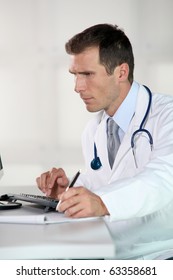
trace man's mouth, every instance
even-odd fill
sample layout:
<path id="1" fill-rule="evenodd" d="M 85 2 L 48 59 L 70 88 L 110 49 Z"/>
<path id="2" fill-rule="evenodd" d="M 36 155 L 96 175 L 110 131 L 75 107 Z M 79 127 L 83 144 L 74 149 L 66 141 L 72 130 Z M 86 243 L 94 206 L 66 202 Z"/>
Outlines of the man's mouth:
<path id="1" fill-rule="evenodd" d="M 90 104 L 88 103 L 92 102 L 93 98 L 94 97 L 81 97 L 85 104 Z"/>

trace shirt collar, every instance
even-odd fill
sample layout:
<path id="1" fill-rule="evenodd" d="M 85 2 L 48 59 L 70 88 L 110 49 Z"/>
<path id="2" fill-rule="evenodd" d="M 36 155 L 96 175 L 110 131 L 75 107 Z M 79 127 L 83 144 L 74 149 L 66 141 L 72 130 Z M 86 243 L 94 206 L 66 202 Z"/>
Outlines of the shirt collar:
<path id="1" fill-rule="evenodd" d="M 132 84 L 130 89 L 126 97 L 116 112 L 113 117 L 114 120 L 118 125 L 123 132 L 126 133 L 129 126 L 131 120 L 135 112 L 137 98 L 137 94 L 139 89 L 139 85 L 138 83 L 134 81 Z M 106 113 L 105 115 L 107 116 L 106 120 L 109 117 Z"/>

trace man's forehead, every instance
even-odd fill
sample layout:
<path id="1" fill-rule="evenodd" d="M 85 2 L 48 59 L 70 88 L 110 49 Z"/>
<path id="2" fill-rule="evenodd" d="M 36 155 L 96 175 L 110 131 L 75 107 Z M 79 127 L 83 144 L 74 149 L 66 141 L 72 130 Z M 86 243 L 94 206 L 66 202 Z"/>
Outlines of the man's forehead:
<path id="1" fill-rule="evenodd" d="M 86 68 L 89 67 L 93 66 L 97 64 L 101 64 L 99 62 L 99 54 L 98 49 L 94 48 L 89 48 L 79 54 L 74 54 L 70 56 L 70 69 L 78 67 L 78 66 Z"/>
<path id="2" fill-rule="evenodd" d="M 89 47 L 85 49 L 81 52 L 77 54 L 72 54 L 70 55 L 73 60 L 76 59 L 81 58 L 79 59 L 83 58 L 86 58 L 91 56 L 97 58 L 99 57 L 99 48 L 97 47 Z"/>

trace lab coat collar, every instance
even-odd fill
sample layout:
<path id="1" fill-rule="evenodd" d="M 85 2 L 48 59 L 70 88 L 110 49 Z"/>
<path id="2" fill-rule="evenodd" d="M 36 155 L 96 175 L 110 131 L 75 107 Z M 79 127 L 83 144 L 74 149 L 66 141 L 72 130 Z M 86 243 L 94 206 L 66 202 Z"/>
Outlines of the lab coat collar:
<path id="1" fill-rule="evenodd" d="M 132 157 L 133 155 L 132 156 L 131 141 L 131 137 L 135 130 L 139 129 L 141 123 L 146 112 L 149 100 L 148 94 L 145 88 L 141 85 L 140 84 L 139 90 L 137 96 L 137 100 L 135 112 L 134 116 L 131 121 L 128 129 L 123 139 L 116 156 L 112 170 L 112 173 L 113 177 L 117 175 L 124 170 L 122 170 L 124 167 L 124 161 L 121 160 L 130 153 Z M 123 164 L 120 163 L 123 162 Z"/>

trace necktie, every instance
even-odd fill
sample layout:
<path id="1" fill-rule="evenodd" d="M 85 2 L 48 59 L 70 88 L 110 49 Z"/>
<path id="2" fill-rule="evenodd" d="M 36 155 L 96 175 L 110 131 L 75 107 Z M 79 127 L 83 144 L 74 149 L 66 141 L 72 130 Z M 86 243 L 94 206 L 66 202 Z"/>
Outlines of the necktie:
<path id="1" fill-rule="evenodd" d="M 108 156 L 111 169 L 112 168 L 115 158 L 116 155 L 120 144 L 120 140 L 118 135 L 118 131 L 119 127 L 112 118 L 109 118 L 107 121 L 107 142 Z"/>

